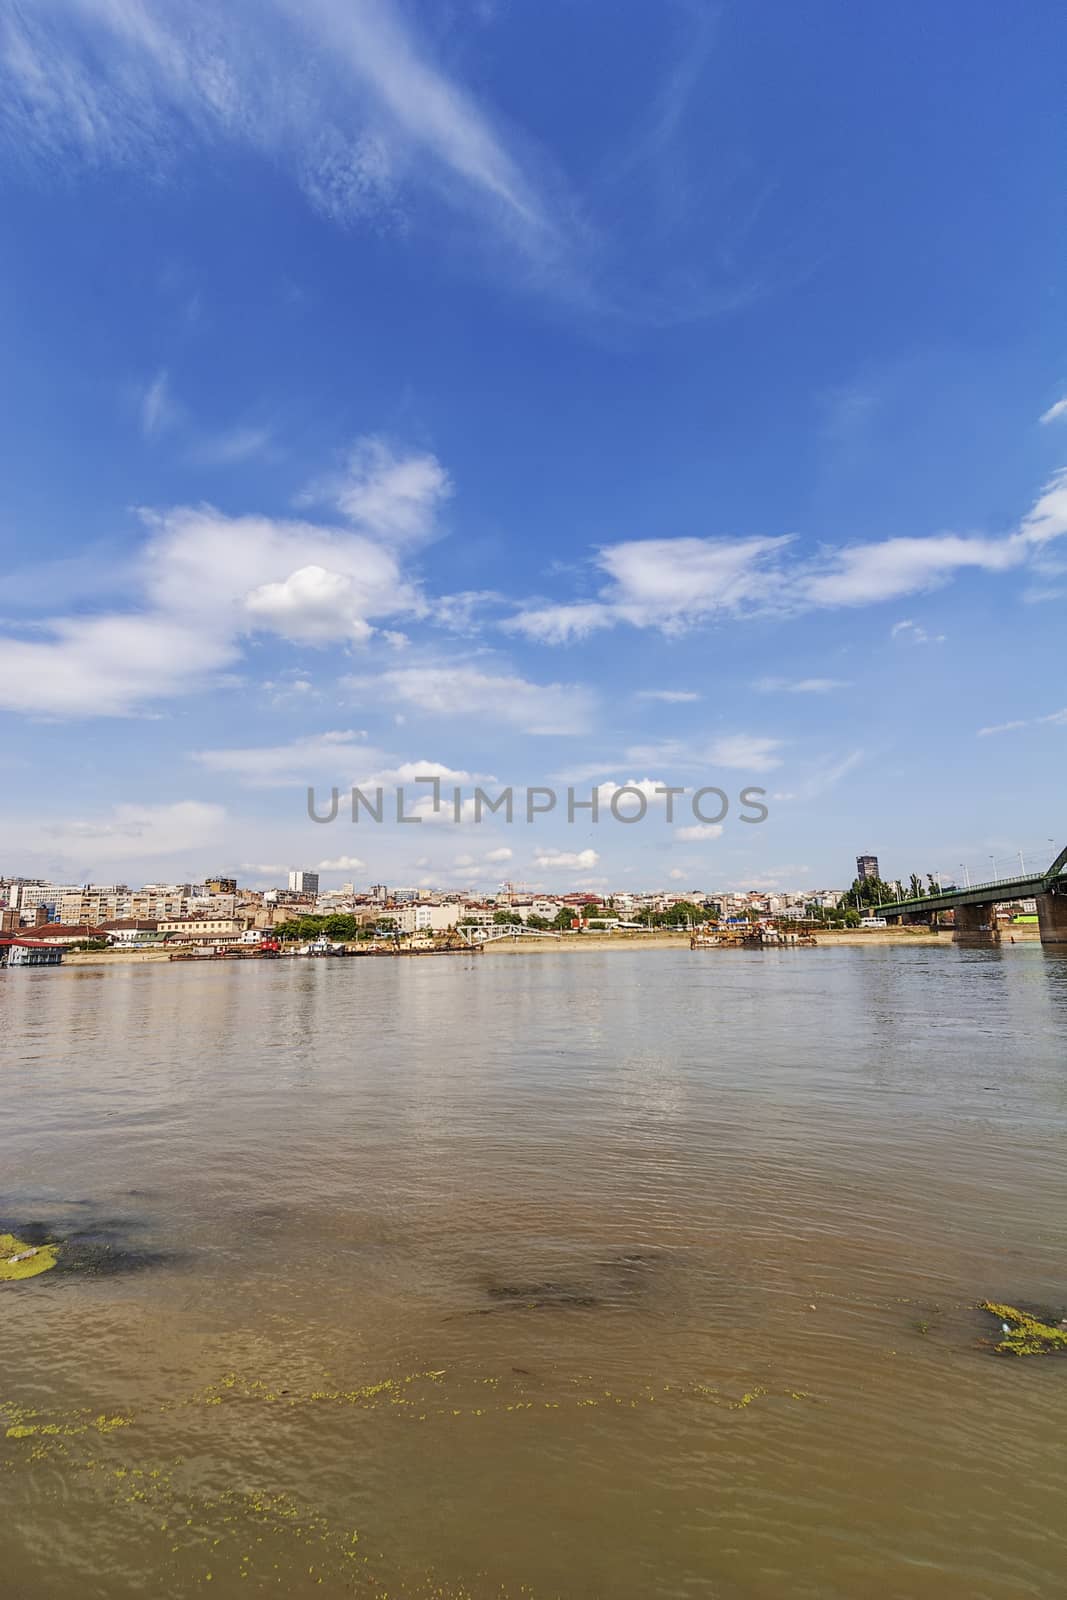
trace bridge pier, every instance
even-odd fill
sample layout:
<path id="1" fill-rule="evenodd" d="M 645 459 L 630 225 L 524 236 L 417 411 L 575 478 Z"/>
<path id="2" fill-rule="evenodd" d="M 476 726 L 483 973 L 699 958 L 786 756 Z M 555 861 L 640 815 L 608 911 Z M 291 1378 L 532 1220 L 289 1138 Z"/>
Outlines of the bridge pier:
<path id="1" fill-rule="evenodd" d="M 1042 945 L 1061 945 L 1067 948 L 1067 895 L 1050 892 L 1035 896 L 1038 916 L 1040 937 Z"/>
<path id="2" fill-rule="evenodd" d="M 972 945 L 993 945 L 1001 942 L 994 904 L 979 905 L 957 905 L 955 909 L 955 921 L 954 942 Z"/>

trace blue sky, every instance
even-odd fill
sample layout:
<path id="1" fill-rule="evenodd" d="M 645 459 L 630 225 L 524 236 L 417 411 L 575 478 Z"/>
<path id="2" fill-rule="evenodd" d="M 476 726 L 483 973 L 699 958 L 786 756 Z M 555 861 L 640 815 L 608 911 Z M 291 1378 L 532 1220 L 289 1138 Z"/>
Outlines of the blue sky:
<path id="1" fill-rule="evenodd" d="M 0 689 L 4 782 L 0 869 L 79 879 L 175 880 L 233 867 L 250 883 L 329 860 L 325 881 L 803 887 L 847 882 L 857 851 L 876 850 L 887 872 L 975 872 L 1060 845 L 1067 737 L 1063 659 L 1067 566 L 1067 408 L 1062 8 L 819 4 L 396 4 L 386 1 L 0 0 L 1 304 L 5 469 L 0 482 Z M 499 785 L 627 783 L 766 788 L 769 820 L 695 832 L 653 800 L 646 822 L 313 827 L 303 793 L 429 771 L 491 776 Z"/>

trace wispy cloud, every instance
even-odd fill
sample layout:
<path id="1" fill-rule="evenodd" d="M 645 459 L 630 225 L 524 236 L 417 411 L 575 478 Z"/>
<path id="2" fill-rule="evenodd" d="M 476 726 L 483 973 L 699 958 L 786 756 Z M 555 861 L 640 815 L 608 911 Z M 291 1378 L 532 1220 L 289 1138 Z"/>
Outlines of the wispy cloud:
<path id="1" fill-rule="evenodd" d="M 353 771 L 357 762 L 368 768 L 381 764 L 387 759 L 382 752 L 369 748 L 362 733 L 350 729 L 306 736 L 282 745 L 263 747 L 240 747 L 192 751 L 192 759 L 208 771 L 234 776 L 250 787 L 279 787 L 304 785 L 326 777 L 337 783 Z"/>
<path id="2" fill-rule="evenodd" d="M 581 686 L 557 683 L 539 684 L 512 673 L 485 671 L 476 667 L 444 661 L 394 669 L 371 676 L 353 675 L 342 680 L 342 686 L 357 704 L 391 704 L 431 717 L 474 718 L 512 726 L 532 734 L 578 734 L 588 729 L 597 702 L 591 690 Z"/>
<path id="3" fill-rule="evenodd" d="M 699 702 L 702 697 L 699 692 L 686 690 L 660 689 L 647 689 L 638 691 L 636 698 L 644 700 L 656 701 L 669 704 L 681 704 Z"/>
<path id="4" fill-rule="evenodd" d="M 806 557 L 790 536 L 730 538 L 678 538 L 630 541 L 601 547 L 593 559 L 608 580 L 596 599 L 528 606 L 503 622 L 503 627 L 545 644 L 567 643 L 620 623 L 656 628 L 669 635 L 724 617 L 789 616 L 813 610 L 862 607 L 938 588 L 966 569 L 1000 574 L 1039 562 L 1047 546 L 1067 533 L 1067 470 L 1055 475 L 1013 533 L 994 538 L 949 533 L 849 545 Z"/>
<path id="5" fill-rule="evenodd" d="M 327 503 L 336 508 L 347 520 L 376 537 L 400 543 L 425 538 L 436 531 L 437 512 L 454 491 L 450 476 L 434 454 L 400 449 L 376 434 L 358 439 L 350 451 L 341 470 L 313 483 L 298 499 L 299 504 Z"/>
<path id="6" fill-rule="evenodd" d="M 140 418 L 142 432 L 146 438 L 154 438 L 173 424 L 177 417 L 177 408 L 172 396 L 169 377 L 166 369 L 161 369 L 147 385 L 143 392 L 140 404 Z"/>
<path id="7" fill-rule="evenodd" d="M 1041 424 L 1048 424 L 1067 417 L 1067 397 L 1059 400 L 1049 407 L 1039 418 Z"/>
<path id="8" fill-rule="evenodd" d="M 192 459 L 199 464 L 224 466 L 237 464 L 269 455 L 274 441 L 273 429 L 266 427 L 238 426 L 202 440 L 191 452 Z"/>
<path id="9" fill-rule="evenodd" d="M 762 693 L 825 694 L 840 688 L 850 687 L 846 680 L 812 677 L 794 680 L 780 677 L 765 677 L 756 681 L 753 687 Z"/>
<path id="10" fill-rule="evenodd" d="M 757 772 L 769 771 L 781 765 L 781 757 L 778 752 L 783 748 L 783 741 L 774 738 L 745 734 L 736 734 L 712 740 L 705 759 L 713 766 Z"/>
<path id="11" fill-rule="evenodd" d="M 918 646 L 932 643 L 939 644 L 944 643 L 947 637 L 943 634 L 932 635 L 924 627 L 910 619 L 902 619 L 893 625 L 890 630 L 890 638 L 905 643 Z"/>
<path id="12" fill-rule="evenodd" d="M 1037 727 L 1045 725 L 1067 726 L 1067 707 L 1055 712 L 1033 718 L 1012 720 L 1001 724 L 983 727 L 978 730 L 978 737 L 986 737 L 1029 727 Z"/>
<path id="13" fill-rule="evenodd" d="M 437 64 L 397 7 L 384 0 L 235 0 L 224 8 L 204 0 L 180 0 L 164 8 L 136 0 L 38 0 L 33 7 L 6 6 L 0 21 L 0 128 L 23 159 L 144 168 L 153 178 L 182 162 L 196 146 L 224 141 L 253 148 L 291 173 L 313 206 L 341 226 L 366 217 L 393 227 L 413 197 L 467 212 L 542 267 L 566 252 L 570 221 L 545 157 L 504 131 L 488 110 Z"/>

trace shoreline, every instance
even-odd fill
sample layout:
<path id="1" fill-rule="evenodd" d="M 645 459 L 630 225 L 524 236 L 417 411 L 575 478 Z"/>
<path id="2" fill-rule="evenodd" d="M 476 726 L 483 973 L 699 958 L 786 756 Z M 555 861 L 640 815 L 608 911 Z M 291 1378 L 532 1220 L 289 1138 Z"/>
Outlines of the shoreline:
<path id="1" fill-rule="evenodd" d="M 525 938 L 496 940 L 480 947 L 485 954 L 572 954 L 580 952 L 689 950 L 689 934 L 656 933 L 648 936 L 629 934 L 566 935 L 558 940 Z M 924 929 L 853 930 L 818 932 L 816 949 L 840 947 L 908 947 L 942 948 L 954 944 L 953 929 L 944 929 L 934 933 Z M 116 950 L 111 952 L 75 952 L 64 956 L 63 967 L 123 965 L 170 961 L 171 952 L 160 950 Z M 1030 925 L 1003 931 L 1000 945 L 1039 943 L 1039 929 Z M 713 945 L 695 949 L 694 954 L 717 953 Z M 814 947 L 767 946 L 766 950 Z"/>

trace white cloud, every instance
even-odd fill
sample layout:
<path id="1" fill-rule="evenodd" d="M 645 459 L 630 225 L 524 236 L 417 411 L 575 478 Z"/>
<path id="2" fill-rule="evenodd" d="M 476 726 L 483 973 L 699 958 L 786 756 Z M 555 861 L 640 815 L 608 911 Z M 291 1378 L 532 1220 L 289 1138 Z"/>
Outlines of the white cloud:
<path id="1" fill-rule="evenodd" d="M 637 698 L 671 704 L 676 703 L 680 704 L 698 702 L 702 697 L 698 692 L 683 690 L 660 689 L 658 690 L 642 690 L 637 693 Z"/>
<path id="2" fill-rule="evenodd" d="M 187 800 L 157 805 L 122 803 L 101 816 L 57 820 L 35 819 L 8 819 L 5 823 L 5 841 L 26 854 L 34 852 L 72 864 L 68 869 L 78 878 L 99 865 L 148 860 L 217 847 L 226 821 L 226 811 L 219 805 Z"/>
<path id="3" fill-rule="evenodd" d="M 681 538 L 633 541 L 602 547 L 597 554 L 597 564 L 610 580 L 597 601 L 525 610 L 510 618 L 503 626 L 545 643 L 563 643 L 623 620 L 636 626 L 656 626 L 671 634 L 719 614 L 731 614 L 746 605 L 767 603 L 777 581 L 770 562 L 790 541 L 785 537 L 772 538 L 722 539 Z"/>
<path id="4" fill-rule="evenodd" d="M 1002 724 L 983 727 L 978 730 L 978 737 L 985 737 L 1023 728 L 1046 725 L 1067 726 L 1067 707 L 1052 713 L 1034 718 L 1013 720 Z"/>
<path id="5" fill-rule="evenodd" d="M 380 751 L 369 749 L 362 741 L 362 734 L 349 730 L 310 735 L 279 746 L 199 750 L 192 753 L 192 758 L 209 771 L 233 775 L 251 787 L 275 787 L 307 785 L 320 778 L 328 778 L 333 782 L 342 782 L 357 762 L 374 765 L 385 759 Z"/>
<path id="6" fill-rule="evenodd" d="M 1039 417 L 1040 424 L 1048 424 L 1061 418 L 1067 417 L 1067 398 L 1063 398 L 1052 405 Z"/>
<path id="7" fill-rule="evenodd" d="M 209 506 L 143 514 L 151 533 L 141 564 L 147 598 L 158 610 L 197 619 L 235 631 L 251 631 L 258 627 L 290 637 L 349 638 L 357 621 L 423 611 L 424 604 L 414 587 L 403 579 L 395 555 L 365 536 L 305 522 L 276 520 L 252 515 L 229 517 Z M 290 624 L 298 630 L 294 636 L 286 631 Z"/>
<path id="8" fill-rule="evenodd" d="M 904 619 L 894 624 L 890 631 L 890 638 L 914 645 L 924 645 L 930 643 L 940 644 L 945 642 L 946 638 L 944 634 L 932 635 L 920 625 L 909 619 Z"/>
<path id="9" fill-rule="evenodd" d="M 316 870 L 321 873 L 336 873 L 363 870 L 366 865 L 365 861 L 353 856 L 343 855 L 338 857 L 324 860 L 319 862 Z"/>
<path id="10" fill-rule="evenodd" d="M 863 762 L 866 753 L 861 749 L 855 749 L 837 760 L 819 763 L 796 783 L 792 790 L 774 792 L 771 797 L 776 802 L 810 801 L 833 789 L 845 777 Z"/>
<path id="11" fill-rule="evenodd" d="M 486 853 L 485 858 L 486 862 L 492 864 L 504 863 L 513 859 L 513 851 L 507 847 L 501 847 L 493 850 Z"/>
<path id="12" fill-rule="evenodd" d="M 1024 550 L 1009 539 L 973 538 L 949 534 L 918 538 L 902 537 L 835 551 L 828 571 L 807 578 L 802 585 L 803 596 L 815 606 L 852 606 L 884 601 L 938 586 L 965 567 L 1000 572 L 1020 563 Z"/>
<path id="13" fill-rule="evenodd" d="M 777 753 L 783 746 L 783 741 L 767 737 L 743 734 L 719 737 L 712 741 L 708 749 L 706 759 L 713 765 L 734 769 L 744 769 L 754 772 L 770 771 L 782 763 Z"/>
<path id="14" fill-rule="evenodd" d="M 153 179 L 175 167 L 194 145 L 230 144 L 252 149 L 291 173 L 313 206 L 341 226 L 368 215 L 390 225 L 401 221 L 409 192 L 473 214 L 486 229 L 543 268 L 559 256 L 570 207 L 552 202 L 532 150 L 515 150 L 485 109 L 431 61 L 396 7 L 382 0 L 274 0 L 247 7 L 186 0 L 162 8 L 136 0 L 36 0 L 34 7 L 7 7 L 0 23 L 0 125 L 20 157 L 47 167 L 61 162 L 145 168 Z"/>
<path id="15" fill-rule="evenodd" d="M 141 399 L 140 414 L 142 431 L 146 438 L 155 437 L 174 422 L 177 412 L 171 395 L 168 372 L 161 369 L 145 389 Z"/>
<path id="16" fill-rule="evenodd" d="M 293 572 L 284 581 L 264 584 L 251 591 L 245 599 L 245 607 L 254 624 L 263 626 L 295 642 L 314 643 L 346 638 L 363 644 L 374 630 L 359 613 L 359 600 L 353 578 L 347 574 L 329 570 L 317 565 L 308 565 Z"/>
<path id="17" fill-rule="evenodd" d="M 766 677 L 756 681 L 753 687 L 763 693 L 783 692 L 797 694 L 824 694 L 840 688 L 849 687 L 847 681 L 830 678 L 811 677 L 795 680 L 779 677 Z"/>
<path id="18" fill-rule="evenodd" d="M 324 500 L 334 505 L 349 521 L 377 538 L 403 542 L 425 538 L 434 531 L 438 509 L 454 492 L 449 474 L 434 455 L 427 453 L 399 454 L 382 436 L 370 435 L 355 441 L 343 472 L 317 482 L 301 498 L 306 504 Z"/>
<path id="19" fill-rule="evenodd" d="M 681 869 L 675 868 L 669 872 L 669 878 L 673 881 L 683 881 L 686 875 Z"/>
<path id="20" fill-rule="evenodd" d="M 587 849 L 577 852 L 565 852 L 547 847 L 535 852 L 534 861 L 537 867 L 584 871 L 591 869 L 597 865 L 600 859 L 598 853 L 592 849 Z"/>
<path id="21" fill-rule="evenodd" d="M 192 460 L 205 465 L 227 465 L 236 464 L 266 455 L 271 449 L 273 441 L 273 431 L 267 427 L 239 426 L 201 441 L 192 452 Z"/>
<path id="22" fill-rule="evenodd" d="M 687 842 L 706 841 L 716 839 L 722 836 L 724 830 L 722 824 L 694 824 L 678 828 L 675 833 L 675 837 L 679 840 Z"/>
<path id="23" fill-rule="evenodd" d="M 471 717 L 509 724 L 531 734 L 573 734 L 586 730 L 596 702 L 590 690 L 578 685 L 532 683 L 512 674 L 484 672 L 476 667 L 440 664 L 390 669 L 374 677 L 350 676 L 341 682 L 360 702 L 397 704 L 427 716 Z"/>
<path id="24" fill-rule="evenodd" d="M 160 614 L 112 615 L 56 620 L 46 625 L 49 638 L 0 638 L 0 707 L 39 716 L 72 716 L 127 715 L 159 698 L 189 692 L 205 686 L 215 674 L 235 661 L 238 652 L 233 638 L 212 635 L 194 623 Z"/>
<path id="25" fill-rule="evenodd" d="M 923 537 L 899 537 L 827 550 L 815 558 L 801 556 L 789 536 L 728 539 L 686 537 L 630 541 L 602 547 L 594 559 L 609 580 L 595 600 L 527 607 L 506 620 L 501 626 L 543 643 L 565 643 L 619 623 L 658 628 L 669 636 L 721 617 L 800 614 L 813 609 L 863 606 L 935 589 L 967 569 L 1003 574 L 1034 561 L 1049 542 L 1067 534 L 1067 473 L 1056 474 L 1013 533 L 995 538 L 946 533 Z"/>
<path id="26" fill-rule="evenodd" d="M 583 638 L 599 629 L 612 626 L 619 618 L 611 606 L 595 602 L 557 605 L 525 610 L 505 620 L 501 625 L 505 630 L 519 632 L 527 637 L 546 644 L 560 644 Z"/>
<path id="27" fill-rule="evenodd" d="M 230 517 L 208 506 L 141 513 L 149 534 L 126 579 L 134 591 L 128 611 L 50 619 L 37 625 L 33 637 L 0 636 L 0 706 L 42 716 L 128 715 L 157 700 L 201 689 L 237 661 L 245 638 L 259 631 L 306 643 L 358 643 L 369 636 L 377 619 L 422 614 L 426 605 L 415 586 L 404 578 L 394 554 L 361 534 L 306 523 L 253 516 Z"/>

